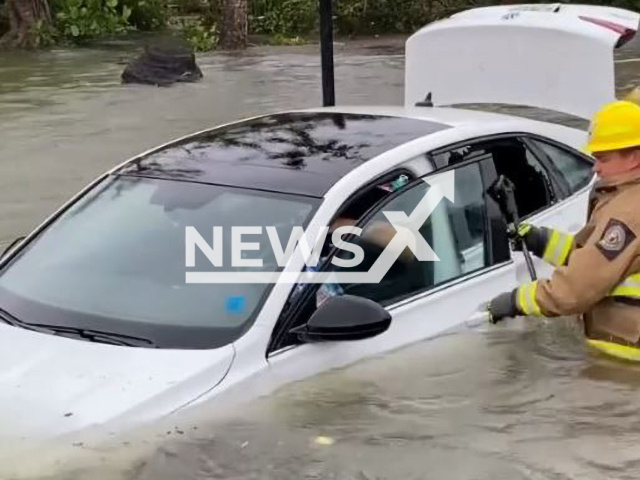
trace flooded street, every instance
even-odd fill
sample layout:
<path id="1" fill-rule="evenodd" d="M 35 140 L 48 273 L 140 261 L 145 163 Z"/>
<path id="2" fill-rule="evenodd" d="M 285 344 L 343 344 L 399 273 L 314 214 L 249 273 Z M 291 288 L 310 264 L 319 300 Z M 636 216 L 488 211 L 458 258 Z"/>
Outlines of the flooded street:
<path id="1" fill-rule="evenodd" d="M 55 208 L 100 173 L 147 149 L 181 136 L 248 116 L 293 108 L 308 108 L 321 105 L 319 58 L 316 45 L 292 48 L 259 48 L 241 56 L 203 55 L 197 60 L 205 76 L 202 82 L 158 89 L 142 86 L 120 86 L 120 75 L 125 63 L 137 51 L 131 47 L 96 50 L 57 51 L 38 54 L 18 54 L 5 56 L 0 63 L 0 137 L 2 141 L 2 156 L 0 162 L 0 245 L 7 243 L 20 234 L 28 232 Z M 393 54 L 379 53 L 364 46 L 344 53 L 336 52 L 337 101 L 341 103 L 364 104 L 400 104 L 403 98 L 402 45 L 398 42 Z"/>
<path id="2" fill-rule="evenodd" d="M 45 480 L 335 479 L 364 480 L 384 479 L 493 480 L 637 479 L 640 475 L 640 367 L 614 362 L 587 352 L 572 321 L 526 321 L 452 334 L 282 388 L 274 395 L 230 412 L 208 411 L 205 405 L 172 420 L 172 424 L 154 427 L 166 443 L 137 450 L 134 441 L 118 443 L 118 448 L 95 452 L 85 445 L 75 446 L 92 454 L 92 464 L 52 475 L 43 471 L 30 477 Z M 0 57 L 0 246 L 25 233 L 98 174 L 137 153 L 180 136 L 240 118 L 269 111 L 318 106 L 321 100 L 318 47 L 255 48 L 242 55 L 207 54 L 198 58 L 205 77 L 200 83 L 163 89 L 120 85 L 119 76 L 135 47 L 113 44 L 99 48 L 26 54 L 7 54 Z M 338 104 L 401 104 L 403 96 L 403 44 L 397 40 L 337 46 L 336 83 Z M 623 91 L 640 82 L 640 38 L 619 53 L 617 67 L 618 86 Z M 136 459 L 120 460 L 126 451 Z"/>
<path id="3" fill-rule="evenodd" d="M 444 337 L 284 388 L 273 397 L 255 403 L 253 408 L 204 429 L 209 434 L 189 435 L 192 440 L 170 442 L 153 454 L 130 478 L 149 480 L 229 478 L 234 479 L 443 479 L 625 479 L 637 478 L 640 473 L 640 417 L 636 411 L 640 400 L 640 370 L 591 356 L 583 349 L 570 322 L 560 321 L 466 332 Z M 197 418 L 207 426 L 205 410 Z"/>
<path id="4" fill-rule="evenodd" d="M 640 473 L 640 418 L 637 407 L 640 402 L 640 367 L 615 362 L 586 351 L 572 322 L 564 319 L 550 322 L 529 319 L 495 327 L 482 327 L 477 331 L 461 331 L 281 388 L 276 394 L 234 409 L 199 407 L 126 438 L 115 440 L 107 447 L 77 444 L 73 455 L 82 460 L 64 465 L 62 473 L 50 474 L 49 464 L 34 471 L 47 472 L 21 478 L 44 480 L 198 480 L 221 479 L 291 480 L 306 479 L 361 480 L 387 479 L 494 480 L 636 479 Z M 37 457 L 23 468 L 37 466 L 43 458 Z"/>

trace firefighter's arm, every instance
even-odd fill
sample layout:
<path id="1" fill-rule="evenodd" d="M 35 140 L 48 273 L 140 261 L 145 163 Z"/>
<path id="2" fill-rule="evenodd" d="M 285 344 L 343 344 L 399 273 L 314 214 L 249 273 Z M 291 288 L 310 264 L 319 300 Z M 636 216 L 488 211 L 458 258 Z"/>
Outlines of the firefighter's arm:
<path id="1" fill-rule="evenodd" d="M 541 280 L 523 285 L 514 292 L 517 309 L 526 315 L 551 317 L 584 313 L 609 294 L 624 278 L 639 249 L 638 228 L 625 221 L 611 218 L 595 231 L 592 240 L 582 247 L 573 251 L 567 264 L 556 269 L 550 279 Z"/>
<path id="2" fill-rule="evenodd" d="M 574 248 L 574 236 L 564 232 L 543 227 L 539 227 L 524 223 L 519 226 L 515 239 L 515 249 L 520 250 L 520 239 L 524 240 L 530 252 L 554 266 L 561 266 L 566 265 L 569 257 Z"/>

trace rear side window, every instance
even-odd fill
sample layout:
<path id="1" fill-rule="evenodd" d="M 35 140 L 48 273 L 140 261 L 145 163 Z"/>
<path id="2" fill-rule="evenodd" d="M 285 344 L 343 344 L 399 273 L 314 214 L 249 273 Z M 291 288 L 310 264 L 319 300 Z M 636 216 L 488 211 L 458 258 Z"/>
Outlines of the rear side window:
<path id="1" fill-rule="evenodd" d="M 487 139 L 454 148 L 442 153 L 438 153 L 434 155 L 435 164 L 440 168 L 458 163 L 475 160 L 490 160 L 494 165 L 497 175 L 503 175 L 514 183 L 516 201 L 519 217 L 524 218 L 550 207 L 556 201 L 557 193 L 547 171 L 523 141 L 518 138 L 508 138 Z"/>
<path id="2" fill-rule="evenodd" d="M 531 139 L 550 159 L 566 181 L 572 193 L 576 192 L 589 184 L 593 176 L 592 165 L 586 160 L 579 156 L 561 148 L 539 140 Z"/>

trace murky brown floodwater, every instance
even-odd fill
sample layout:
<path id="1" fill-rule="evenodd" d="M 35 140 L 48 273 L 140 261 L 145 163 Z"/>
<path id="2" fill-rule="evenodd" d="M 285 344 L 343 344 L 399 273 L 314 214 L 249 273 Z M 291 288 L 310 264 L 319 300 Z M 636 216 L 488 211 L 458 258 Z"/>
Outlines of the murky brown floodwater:
<path id="1" fill-rule="evenodd" d="M 319 106 L 321 102 L 319 59 L 316 46 L 279 49 L 261 48 L 242 56 L 220 55 L 201 56 L 198 60 L 205 77 L 200 83 L 160 89 L 143 86 L 120 86 L 119 76 L 130 53 L 121 49 L 59 51 L 29 55 L 24 53 L 0 57 L 0 137 L 2 144 L 0 163 L 0 245 L 5 244 L 20 233 L 28 232 L 56 207 L 97 175 L 135 154 L 180 136 L 252 115 L 292 108 Z M 337 100 L 342 103 L 365 104 L 398 104 L 403 101 L 402 49 L 394 55 L 378 54 L 365 47 L 337 54 Z"/>
<path id="2" fill-rule="evenodd" d="M 204 428 L 205 434 L 187 435 L 191 440 L 170 443 L 158 450 L 128 478 L 149 480 L 229 478 L 233 479 L 436 479 L 440 480 L 469 479 L 631 479 L 640 476 L 640 417 L 637 407 L 640 401 L 640 368 L 618 366 L 610 361 L 587 355 L 570 323 L 562 322 L 487 330 L 481 333 L 463 333 L 441 338 L 281 389 L 276 396 L 255 403 L 254 408 Z M 335 443 L 329 446 L 318 445 L 317 436 L 330 437 Z"/>
<path id="3" fill-rule="evenodd" d="M 37 472 L 23 478 L 43 480 L 198 480 L 222 479 L 291 480 L 307 479 L 360 480 L 387 479 L 494 480 L 637 479 L 640 474 L 640 366 L 623 364 L 586 351 L 571 320 L 546 321 L 522 319 L 499 326 L 485 326 L 475 331 L 461 331 L 281 388 L 276 394 L 224 412 L 204 405 L 126 437 L 62 448 L 59 458 L 43 449 L 17 470 Z M 74 459 L 55 467 L 54 458 Z"/>
<path id="4" fill-rule="evenodd" d="M 163 436 L 170 441 L 157 448 L 140 440 L 107 451 L 81 444 L 74 447 L 94 462 L 53 476 L 42 470 L 33 478 L 174 480 L 191 479 L 510 479 L 637 479 L 640 475 L 640 367 L 616 363 L 587 353 L 570 322 L 527 321 L 446 336 L 281 389 L 278 393 L 235 412 L 207 412 L 205 408 L 174 419 Z M 27 231 L 97 174 L 136 153 L 178 136 L 255 113 L 320 104 L 317 48 L 257 49 L 239 56 L 211 55 L 199 58 L 206 78 L 200 83 L 163 89 L 119 85 L 119 76 L 130 50 L 129 46 L 97 49 L 0 56 L 0 245 Z M 364 44 L 339 49 L 337 60 L 338 103 L 401 104 L 404 60 L 395 42 L 388 50 Z M 640 81 L 640 39 L 619 54 L 618 84 L 622 90 Z M 331 446 L 316 443 L 318 435 L 332 438 Z M 31 468 L 47 455 L 29 460 Z"/>

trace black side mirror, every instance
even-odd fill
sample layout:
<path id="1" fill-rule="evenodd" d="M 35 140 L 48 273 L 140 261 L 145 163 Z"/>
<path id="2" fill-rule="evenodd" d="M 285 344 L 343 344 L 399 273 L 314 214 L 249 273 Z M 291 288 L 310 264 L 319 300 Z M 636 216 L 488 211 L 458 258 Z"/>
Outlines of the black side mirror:
<path id="1" fill-rule="evenodd" d="M 348 341 L 359 340 L 374 337 L 381 334 L 387 330 L 391 323 L 391 315 L 379 304 L 369 299 L 348 295 L 343 295 L 329 298 L 313 314 L 306 325 L 293 328 L 290 332 L 298 335 L 301 341 L 308 343 L 312 342 L 335 341 Z"/>
<path id="2" fill-rule="evenodd" d="M 17 238 L 8 245 L 0 254 L 0 258 L 2 258 L 16 245 L 25 238 L 27 237 L 23 236 L 22 236 Z"/>

